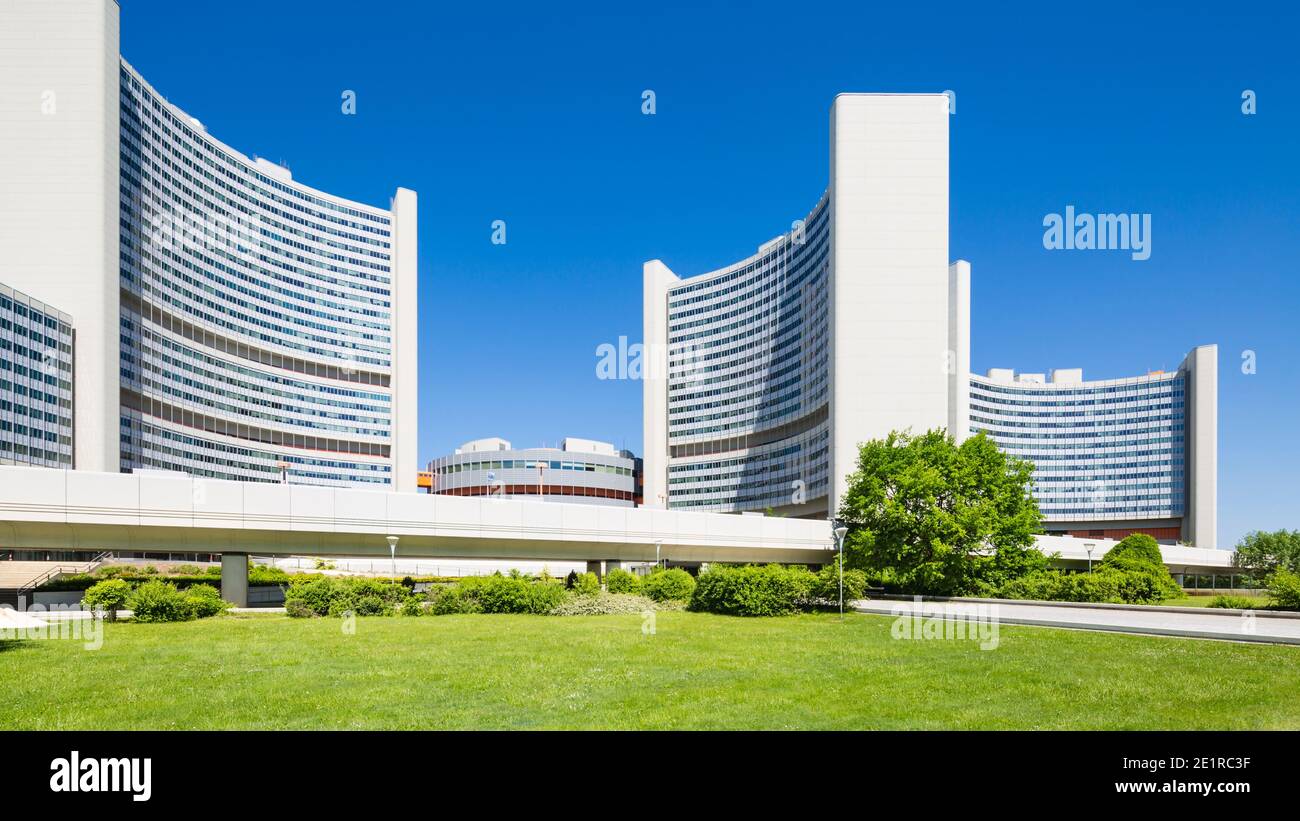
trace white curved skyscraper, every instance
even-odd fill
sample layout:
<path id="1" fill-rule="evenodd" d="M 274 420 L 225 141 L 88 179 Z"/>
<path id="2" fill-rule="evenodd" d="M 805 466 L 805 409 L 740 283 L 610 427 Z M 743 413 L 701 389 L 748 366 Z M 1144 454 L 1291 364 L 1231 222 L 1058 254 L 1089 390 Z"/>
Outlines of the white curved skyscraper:
<path id="1" fill-rule="evenodd" d="M 171 104 L 118 55 L 118 4 L 109 0 L 16 0 L 3 7 L 3 39 L 4 109 L 15 112 L 13 127 L 0 130 L 0 172 L 13 193 L 0 203 L 0 235 L 6 259 L 15 263 L 5 282 L 70 314 L 75 335 L 75 468 L 95 470 L 162 469 L 216 478 L 336 485 L 390 485 L 413 490 L 416 476 L 416 195 L 400 188 L 387 209 L 354 202 L 302 185 L 279 165 L 248 157 L 213 138 L 199 122 Z"/>
<path id="2" fill-rule="evenodd" d="M 769 509 L 785 515 L 824 517 L 835 510 L 856 462 L 858 443 L 896 429 L 945 427 L 956 411 L 960 387 L 952 375 L 965 372 L 964 348 L 950 340 L 951 317 L 965 312 L 952 288 L 948 252 L 948 98 L 941 94 L 840 94 L 831 108 L 830 185 L 820 201 L 786 233 L 762 245 L 754 255 L 718 270 L 680 279 L 658 259 L 644 264 L 644 334 L 648 351 L 668 351 L 667 376 L 645 380 L 645 503 L 697 510 L 736 511 Z"/>
<path id="3" fill-rule="evenodd" d="M 644 379 L 644 503 L 678 509 L 825 517 L 836 514 L 862 443 L 896 431 L 944 428 L 959 442 L 976 432 L 986 433 L 1002 450 L 1035 462 L 1035 492 L 1047 532 L 1114 539 L 1135 531 L 1212 548 L 1216 541 L 1217 406 L 1216 347 L 1195 348 L 1176 373 L 1084 383 L 1078 371 L 1057 371 L 1051 381 L 994 369 L 986 378 L 970 375 L 970 263 L 948 258 L 948 97 L 941 95 L 841 94 L 832 105 L 829 187 L 811 212 L 749 257 L 709 273 L 680 278 L 658 259 L 644 263 L 644 340 L 649 357 L 668 362 Z"/>

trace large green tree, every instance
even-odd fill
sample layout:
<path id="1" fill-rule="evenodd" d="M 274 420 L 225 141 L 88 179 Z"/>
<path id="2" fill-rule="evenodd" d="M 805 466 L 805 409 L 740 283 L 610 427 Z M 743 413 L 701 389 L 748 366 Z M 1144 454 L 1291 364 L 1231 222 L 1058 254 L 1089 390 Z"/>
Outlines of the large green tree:
<path id="1" fill-rule="evenodd" d="M 846 541 L 846 564 L 872 571 L 891 571 L 903 592 L 941 595 L 989 593 L 1008 580 L 1045 567 L 1049 559 L 1033 546 L 1033 535 L 1040 531 L 1041 516 L 1031 492 L 1033 464 L 1004 453 L 982 432 L 957 445 L 941 428 L 918 435 L 895 431 L 882 440 L 872 440 L 860 446 L 858 464 L 838 513 L 851 531 Z"/>
<path id="2" fill-rule="evenodd" d="M 1263 579 L 1279 569 L 1294 572 L 1300 572 L 1300 531 L 1279 530 L 1274 532 L 1253 531 L 1245 535 L 1238 543 L 1235 549 L 1234 564 L 1256 578 Z"/>

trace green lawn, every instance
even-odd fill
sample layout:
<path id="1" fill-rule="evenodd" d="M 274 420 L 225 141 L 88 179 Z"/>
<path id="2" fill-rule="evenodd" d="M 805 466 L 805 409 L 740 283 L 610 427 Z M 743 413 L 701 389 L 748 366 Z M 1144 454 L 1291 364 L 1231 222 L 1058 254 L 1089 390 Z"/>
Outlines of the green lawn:
<path id="1" fill-rule="evenodd" d="M 643 635 L 640 617 L 461 616 L 359 619 L 354 635 L 344 635 L 339 619 L 293 620 L 280 616 L 222 617 L 187 624 L 107 624 L 103 649 L 89 652 L 73 641 L 0 641 L 0 729 L 301 728 L 615 728 L 964 729 L 1300 728 L 1300 648 L 1002 626 L 998 649 L 983 652 L 973 641 L 891 639 L 891 617 L 851 614 L 843 624 L 833 614 L 754 620 L 667 611 L 658 615 L 655 635 Z"/>

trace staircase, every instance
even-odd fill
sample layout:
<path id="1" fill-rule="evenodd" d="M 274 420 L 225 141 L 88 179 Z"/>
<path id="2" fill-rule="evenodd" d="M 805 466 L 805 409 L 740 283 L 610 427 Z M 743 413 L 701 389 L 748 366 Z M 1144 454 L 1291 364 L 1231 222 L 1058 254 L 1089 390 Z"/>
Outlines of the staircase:
<path id="1" fill-rule="evenodd" d="M 17 608 L 19 597 L 26 597 L 28 607 L 32 602 L 32 594 L 35 588 L 46 582 L 66 574 L 90 573 L 111 557 L 112 553 L 101 553 L 84 563 L 23 561 L 0 561 L 0 607 L 7 605 Z"/>

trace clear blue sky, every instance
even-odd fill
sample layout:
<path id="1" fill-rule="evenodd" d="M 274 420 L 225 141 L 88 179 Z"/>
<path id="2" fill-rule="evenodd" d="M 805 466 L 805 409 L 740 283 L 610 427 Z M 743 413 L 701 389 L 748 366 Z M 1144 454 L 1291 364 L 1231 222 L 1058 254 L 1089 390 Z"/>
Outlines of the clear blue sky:
<path id="1" fill-rule="evenodd" d="M 747 254 L 810 210 L 827 183 L 828 108 L 837 91 L 956 92 L 951 138 L 951 255 L 973 262 L 973 369 L 1082 367 L 1090 379 L 1172 368 L 1196 344 L 1220 345 L 1220 541 L 1230 543 L 1251 528 L 1300 527 L 1300 170 L 1299 17 L 1293 7 L 1233 3 L 1228 13 L 1144 4 L 909 4 L 885 11 L 870 3 L 609 4 L 226 2 L 219 9 L 171 0 L 122 0 L 122 52 L 156 88 L 236 149 L 283 162 L 306 184 L 382 206 L 400 184 L 420 195 L 421 461 L 475 437 L 501 435 L 523 446 L 568 436 L 605 439 L 640 451 L 640 384 L 595 379 L 596 345 L 641 336 L 641 263 L 657 256 L 683 276 L 712 269 Z M 1042 217 L 1069 204 L 1088 212 L 1151 212 L 1152 256 L 1138 263 L 1123 253 L 1044 251 Z M 490 244 L 490 223 L 507 221 L 508 244 Z M 344 89 L 358 93 L 356 117 L 339 112 Z M 642 90 L 657 92 L 657 115 L 640 114 Z M 1257 351 L 1258 373 L 1240 373 L 1242 350 Z M 1258 114 L 1241 114 L 1242 90 L 1257 92 Z"/>

